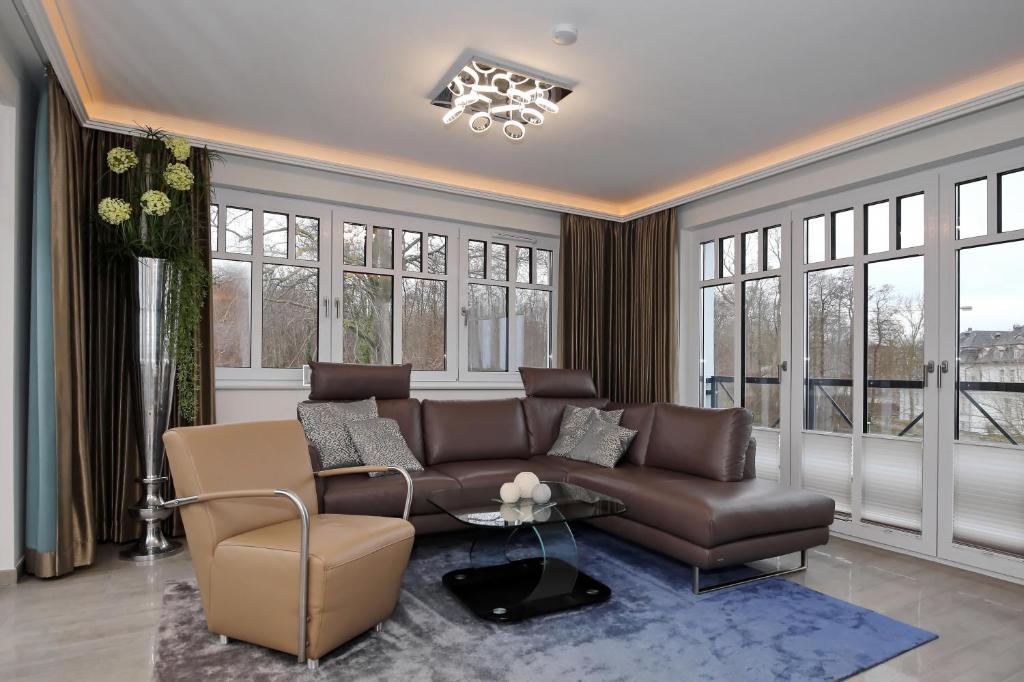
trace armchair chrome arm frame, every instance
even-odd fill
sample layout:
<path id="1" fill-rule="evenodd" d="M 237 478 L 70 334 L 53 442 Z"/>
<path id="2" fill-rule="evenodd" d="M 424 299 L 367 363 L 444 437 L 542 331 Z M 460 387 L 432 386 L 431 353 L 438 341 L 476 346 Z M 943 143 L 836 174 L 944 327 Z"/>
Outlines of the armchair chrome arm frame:
<path id="1" fill-rule="evenodd" d="M 414 491 L 414 485 L 411 477 L 407 471 L 401 467 L 391 466 L 356 466 L 354 467 L 344 467 L 319 471 L 314 474 L 319 478 L 327 478 L 340 475 L 346 475 L 364 473 L 385 473 L 389 471 L 398 472 L 404 479 L 407 489 L 402 518 L 407 521 L 410 515 Z"/>
<path id="2" fill-rule="evenodd" d="M 310 524 L 308 510 L 299 496 L 287 489 L 245 490 L 217 492 L 179 498 L 164 502 L 162 507 L 172 509 L 193 504 L 230 499 L 262 497 L 283 497 L 292 502 L 299 514 L 301 525 L 300 548 L 298 622 L 298 660 L 300 664 L 306 662 L 307 638 L 308 567 L 309 543 L 309 528 Z"/>

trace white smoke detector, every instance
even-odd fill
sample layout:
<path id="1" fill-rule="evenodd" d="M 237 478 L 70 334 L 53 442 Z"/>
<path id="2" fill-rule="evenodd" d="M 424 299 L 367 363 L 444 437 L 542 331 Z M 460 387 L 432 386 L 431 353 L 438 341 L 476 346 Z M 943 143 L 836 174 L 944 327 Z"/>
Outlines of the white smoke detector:
<path id="1" fill-rule="evenodd" d="M 572 24 L 566 23 L 562 23 L 555 26 L 552 31 L 552 39 L 557 45 L 566 46 L 574 44 L 578 38 L 578 29 Z"/>

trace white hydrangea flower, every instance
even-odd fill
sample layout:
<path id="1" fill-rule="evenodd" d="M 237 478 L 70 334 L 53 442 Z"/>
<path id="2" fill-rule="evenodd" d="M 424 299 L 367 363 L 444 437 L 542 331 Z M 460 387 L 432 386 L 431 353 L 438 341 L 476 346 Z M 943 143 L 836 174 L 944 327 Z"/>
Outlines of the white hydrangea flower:
<path id="1" fill-rule="evenodd" d="M 130 219 L 132 211 L 131 205 L 126 201 L 116 198 L 106 197 L 101 200 L 98 205 L 98 212 L 102 220 L 112 225 L 119 225 Z"/>
<path id="2" fill-rule="evenodd" d="M 165 145 L 177 161 L 184 161 L 189 158 L 191 150 L 191 145 L 186 139 L 179 137 L 167 137 L 165 140 Z"/>
<path id="3" fill-rule="evenodd" d="M 171 207 L 171 202 L 168 196 L 164 192 L 156 190 L 148 190 L 142 194 L 140 200 L 143 210 L 147 215 L 162 216 L 168 213 Z"/>
<path id="4" fill-rule="evenodd" d="M 107 160 L 108 166 L 112 172 L 119 174 L 124 172 L 136 166 L 138 162 L 138 157 L 132 150 L 122 147 L 115 147 L 110 150 L 107 155 Z"/>
<path id="5" fill-rule="evenodd" d="M 194 176 L 190 169 L 182 163 L 172 163 L 168 165 L 163 174 L 165 182 L 173 189 L 181 191 L 186 191 L 191 189 L 194 181 Z"/>

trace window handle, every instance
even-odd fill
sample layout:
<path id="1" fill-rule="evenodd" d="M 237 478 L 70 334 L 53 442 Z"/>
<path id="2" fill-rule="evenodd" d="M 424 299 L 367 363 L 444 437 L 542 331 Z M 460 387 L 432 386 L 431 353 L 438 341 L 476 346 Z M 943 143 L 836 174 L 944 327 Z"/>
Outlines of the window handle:
<path id="1" fill-rule="evenodd" d="M 463 321 L 464 326 L 468 327 L 469 307 L 463 306 L 460 310 Z"/>
<path id="2" fill-rule="evenodd" d="M 784 372 L 788 371 L 788 361 L 784 360 L 778 365 L 780 372 Z"/>
<path id="3" fill-rule="evenodd" d="M 939 366 L 939 373 L 937 376 L 937 385 L 940 389 L 942 385 L 942 375 L 949 372 L 949 364 L 947 360 L 942 360 Z"/>
<path id="4" fill-rule="evenodd" d="M 329 298 L 324 296 L 323 301 L 324 316 L 329 318 L 330 313 L 329 306 Z"/>
<path id="5" fill-rule="evenodd" d="M 922 375 L 923 388 L 927 388 L 929 381 L 929 374 L 934 373 L 935 371 L 935 361 L 930 360 L 923 364 Z"/>
<path id="6" fill-rule="evenodd" d="M 335 297 L 334 300 L 335 317 L 340 319 L 340 299 L 337 297 Z"/>

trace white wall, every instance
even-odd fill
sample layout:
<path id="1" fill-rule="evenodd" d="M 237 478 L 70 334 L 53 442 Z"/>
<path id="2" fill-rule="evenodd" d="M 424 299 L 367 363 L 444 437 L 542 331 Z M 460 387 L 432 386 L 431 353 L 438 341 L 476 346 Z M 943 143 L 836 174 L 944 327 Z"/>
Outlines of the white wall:
<path id="1" fill-rule="evenodd" d="M 560 213 L 399 185 L 244 157 L 225 155 L 223 162 L 213 165 L 213 182 L 220 186 L 308 199 L 483 226 L 558 235 L 560 227 Z M 308 388 L 227 388 L 223 383 L 216 391 L 216 419 L 220 423 L 294 418 L 297 403 L 308 396 Z M 518 397 L 523 395 L 521 385 L 515 384 L 504 390 L 491 387 L 468 389 L 430 389 L 412 390 L 413 397 L 449 400 Z"/>
<path id="2" fill-rule="evenodd" d="M 12 581 L 23 552 L 23 520 L 27 370 L 27 345 L 31 235 L 32 184 L 35 122 L 38 95 L 42 82 L 42 67 L 12 3 L 0 1 L 0 243 L 4 244 L 0 252 L 0 585 Z"/>

